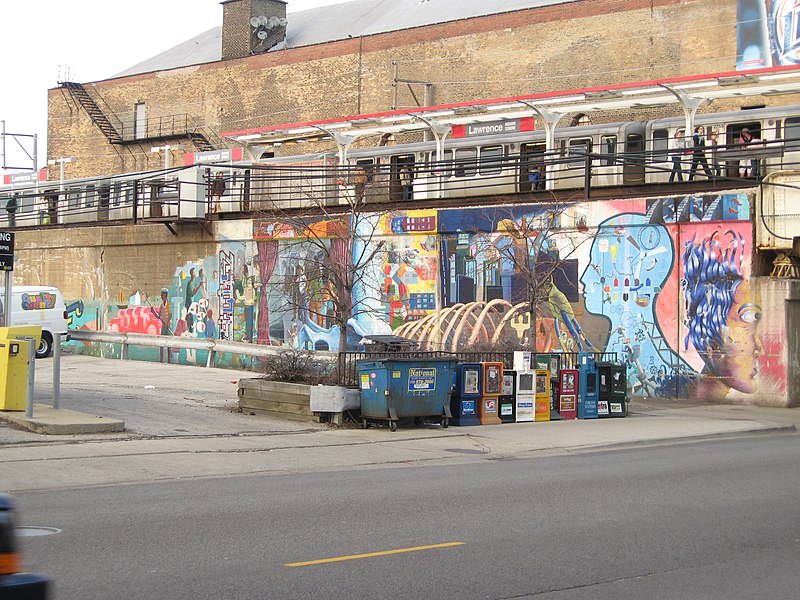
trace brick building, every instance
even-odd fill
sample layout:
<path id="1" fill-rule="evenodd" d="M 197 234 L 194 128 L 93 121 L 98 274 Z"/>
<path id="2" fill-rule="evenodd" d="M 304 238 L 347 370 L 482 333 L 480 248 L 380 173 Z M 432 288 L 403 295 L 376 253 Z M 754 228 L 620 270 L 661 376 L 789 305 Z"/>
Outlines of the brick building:
<path id="1" fill-rule="evenodd" d="M 164 160 L 149 150 L 156 143 L 182 144 L 187 152 L 231 145 L 220 137 L 221 132 L 420 106 L 734 70 L 736 58 L 737 1 L 731 0 L 497 0 L 493 2 L 442 0 L 359 0 L 286 15 L 286 4 L 279 0 L 227 0 L 223 5 L 223 25 L 106 80 L 88 83 L 65 82 L 48 93 L 48 157 L 77 156 L 82 160 L 66 166 L 66 178 L 160 168 Z M 606 114 L 605 119 L 648 119 L 660 113 L 640 110 L 634 114 Z M 741 105 L 740 101 L 703 108 L 716 111 Z"/>

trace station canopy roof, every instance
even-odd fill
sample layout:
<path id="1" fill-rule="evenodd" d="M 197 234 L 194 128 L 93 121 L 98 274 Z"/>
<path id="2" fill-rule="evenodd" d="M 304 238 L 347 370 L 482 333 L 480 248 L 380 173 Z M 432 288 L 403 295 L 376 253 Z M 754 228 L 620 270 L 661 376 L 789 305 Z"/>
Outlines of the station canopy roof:
<path id="1" fill-rule="evenodd" d="M 326 139 L 330 137 L 357 138 L 378 135 L 430 130 L 432 125 L 444 127 L 535 117 L 547 113 L 556 115 L 577 114 L 628 109 L 651 108 L 677 104 L 686 107 L 692 103 L 728 98 L 779 95 L 800 93 L 800 67 L 791 66 L 675 78 L 501 98 L 471 101 L 322 120 L 276 125 L 223 133 L 223 137 L 247 145 L 270 145 Z"/>

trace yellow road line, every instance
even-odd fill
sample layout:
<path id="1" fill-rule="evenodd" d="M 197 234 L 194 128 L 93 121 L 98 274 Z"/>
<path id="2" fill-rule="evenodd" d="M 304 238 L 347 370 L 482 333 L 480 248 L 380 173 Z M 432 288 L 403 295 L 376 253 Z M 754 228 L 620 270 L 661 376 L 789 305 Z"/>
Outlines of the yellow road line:
<path id="1" fill-rule="evenodd" d="M 464 542 L 450 542 L 448 543 L 436 544 L 384 551 L 337 557 L 303 562 L 299 562 L 284 564 L 288 567 L 299 567 L 329 563 L 367 558 L 419 551 L 457 546 L 464 545 Z"/>

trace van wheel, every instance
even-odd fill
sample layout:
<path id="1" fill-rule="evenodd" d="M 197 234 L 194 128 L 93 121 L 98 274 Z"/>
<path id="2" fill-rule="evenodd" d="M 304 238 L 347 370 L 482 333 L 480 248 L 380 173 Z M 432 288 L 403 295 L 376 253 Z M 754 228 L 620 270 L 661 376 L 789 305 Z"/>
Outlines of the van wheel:
<path id="1" fill-rule="evenodd" d="M 52 350 L 53 344 L 53 340 L 51 334 L 43 331 L 40 342 L 36 350 L 36 358 L 45 358 L 49 356 Z"/>

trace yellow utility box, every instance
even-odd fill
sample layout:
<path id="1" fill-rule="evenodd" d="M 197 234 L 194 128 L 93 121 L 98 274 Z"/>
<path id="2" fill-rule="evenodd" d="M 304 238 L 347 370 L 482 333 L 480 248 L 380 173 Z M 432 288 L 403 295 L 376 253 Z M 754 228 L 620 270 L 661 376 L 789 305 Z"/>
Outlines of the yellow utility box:
<path id="1" fill-rule="evenodd" d="M 42 325 L 26 325 L 22 326 L 0 327 L 0 341 L 13 338 L 19 339 L 26 338 L 35 338 L 35 349 L 40 344 L 42 335 Z"/>
<path id="2" fill-rule="evenodd" d="M 28 376 L 28 355 L 30 342 L 22 340 L 5 338 L 0 340 L 0 411 L 26 411 Z"/>

